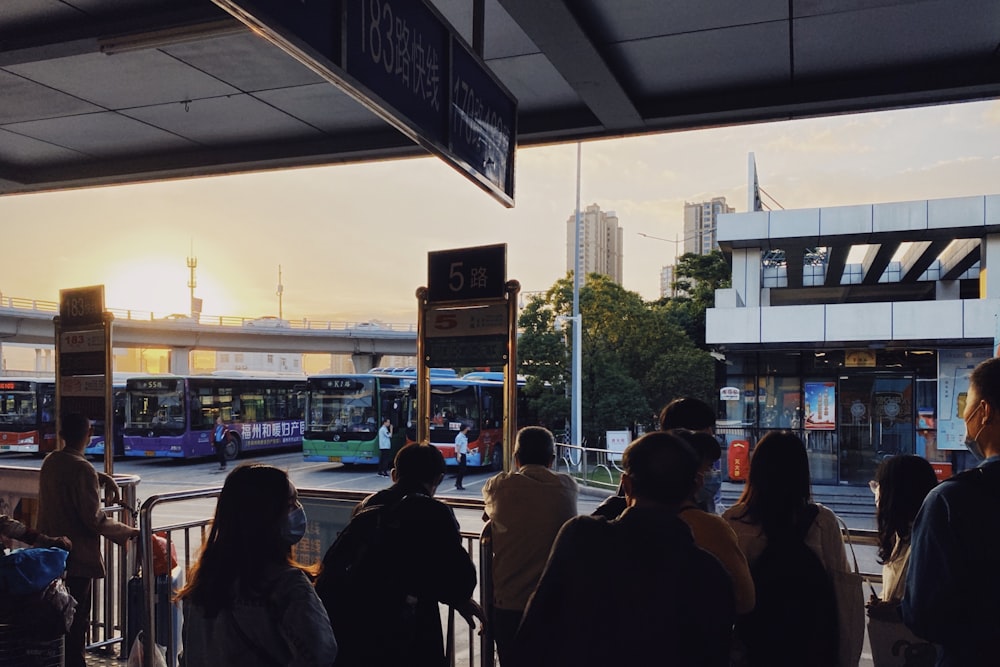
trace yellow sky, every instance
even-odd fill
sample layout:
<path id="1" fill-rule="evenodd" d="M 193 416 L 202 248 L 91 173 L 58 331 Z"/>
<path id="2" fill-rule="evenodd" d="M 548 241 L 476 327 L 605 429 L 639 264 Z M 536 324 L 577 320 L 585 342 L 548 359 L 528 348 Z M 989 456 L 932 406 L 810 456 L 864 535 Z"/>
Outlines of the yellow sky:
<path id="1" fill-rule="evenodd" d="M 3 295 L 56 300 L 60 288 L 105 283 L 108 306 L 167 314 L 188 311 L 187 266 L 192 244 L 198 261 L 196 294 L 203 298 L 206 315 L 278 315 L 277 270 L 282 265 L 286 319 L 414 322 L 416 288 L 425 283 L 427 251 L 499 242 L 508 242 L 508 277 L 519 279 L 525 291 L 544 290 L 565 273 L 566 222 L 575 204 L 575 145 L 520 150 L 517 155 L 516 208 L 507 210 L 434 158 L 219 177 L 0 198 L 5 267 L 0 280 Z M 616 211 L 625 230 L 624 285 L 650 299 L 658 297 L 659 269 L 673 258 L 673 245 L 639 237 L 638 232 L 669 238 L 682 233 L 683 203 L 725 194 L 738 211 L 746 210 L 746 155 L 756 152 L 762 187 L 788 208 L 1000 193 L 1000 101 L 986 102 L 668 134 L 586 143 L 583 148 L 582 203 Z"/>

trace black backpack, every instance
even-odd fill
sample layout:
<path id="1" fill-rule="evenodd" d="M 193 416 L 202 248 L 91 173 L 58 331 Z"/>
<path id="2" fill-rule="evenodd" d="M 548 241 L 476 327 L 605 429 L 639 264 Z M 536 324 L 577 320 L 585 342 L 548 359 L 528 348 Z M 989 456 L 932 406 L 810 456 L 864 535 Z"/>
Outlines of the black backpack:
<path id="1" fill-rule="evenodd" d="M 337 666 L 392 664 L 399 657 L 388 653 L 405 652 L 416 632 L 414 619 L 416 598 L 407 593 L 408 573 L 405 566 L 406 538 L 400 515 L 400 507 L 414 497 L 409 495 L 393 504 L 368 506 L 353 517 L 324 555 L 321 572 L 316 582 L 316 591 L 328 613 L 338 644 Z"/>
<path id="2" fill-rule="evenodd" d="M 819 558 L 803 540 L 818 513 L 819 507 L 811 503 L 797 523 L 796 528 L 787 535 L 768 539 L 768 545 L 750 568 L 755 587 L 756 603 L 753 611 L 738 618 L 735 632 L 745 648 L 748 665 L 775 667 L 789 666 L 832 667 L 837 664 L 839 635 L 836 594 L 832 580 Z"/>

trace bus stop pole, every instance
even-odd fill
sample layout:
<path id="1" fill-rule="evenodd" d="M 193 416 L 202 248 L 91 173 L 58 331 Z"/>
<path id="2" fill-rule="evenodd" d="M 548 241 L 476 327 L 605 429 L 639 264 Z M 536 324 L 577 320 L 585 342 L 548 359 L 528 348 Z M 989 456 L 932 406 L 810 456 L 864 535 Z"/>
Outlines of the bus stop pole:
<path id="1" fill-rule="evenodd" d="M 430 438 L 430 377 L 425 348 L 427 299 L 428 291 L 427 287 L 418 287 L 416 295 L 418 302 L 417 335 L 417 422 L 416 426 L 417 442 L 421 444 L 430 444 Z"/>
<path id="2" fill-rule="evenodd" d="M 513 464 L 513 451 L 517 430 L 517 388 L 518 384 L 517 369 L 517 340 L 518 296 L 520 289 L 520 283 L 516 280 L 510 280 L 505 284 L 508 308 L 508 343 L 507 348 L 506 371 L 504 375 L 504 412 L 503 465 L 504 471 L 511 471 Z"/>

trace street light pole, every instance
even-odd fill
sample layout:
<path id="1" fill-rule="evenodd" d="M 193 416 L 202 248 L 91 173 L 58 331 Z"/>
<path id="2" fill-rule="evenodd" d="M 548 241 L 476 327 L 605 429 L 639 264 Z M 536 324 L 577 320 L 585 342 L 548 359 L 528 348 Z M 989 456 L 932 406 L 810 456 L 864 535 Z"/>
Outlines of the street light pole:
<path id="1" fill-rule="evenodd" d="M 581 360 L 582 352 L 582 321 L 580 315 L 579 295 L 581 283 L 581 260 L 580 256 L 581 242 L 581 162 L 582 144 L 578 141 L 577 148 L 575 235 L 574 271 L 573 296 L 573 329 L 572 362 L 571 444 L 583 445 L 582 436 L 582 419 L 581 408 L 582 400 L 581 389 L 582 385 L 581 372 L 582 364 Z M 581 464 L 583 459 L 581 450 Z"/>

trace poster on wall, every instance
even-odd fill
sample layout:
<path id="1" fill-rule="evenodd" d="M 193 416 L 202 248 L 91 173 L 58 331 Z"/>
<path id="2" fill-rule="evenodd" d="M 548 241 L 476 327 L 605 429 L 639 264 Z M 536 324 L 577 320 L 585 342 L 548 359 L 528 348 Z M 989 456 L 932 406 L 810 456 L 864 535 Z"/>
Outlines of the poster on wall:
<path id="1" fill-rule="evenodd" d="M 965 450 L 964 440 L 966 433 L 965 423 L 963 417 L 965 409 L 971 371 L 980 363 L 990 358 L 992 350 L 988 347 L 969 350 L 938 350 L 938 405 L 937 428 L 937 449 L 942 450 Z"/>
<path id="2" fill-rule="evenodd" d="M 804 382 L 806 416 L 804 426 L 805 430 L 834 430 L 836 425 L 836 382 Z"/>

